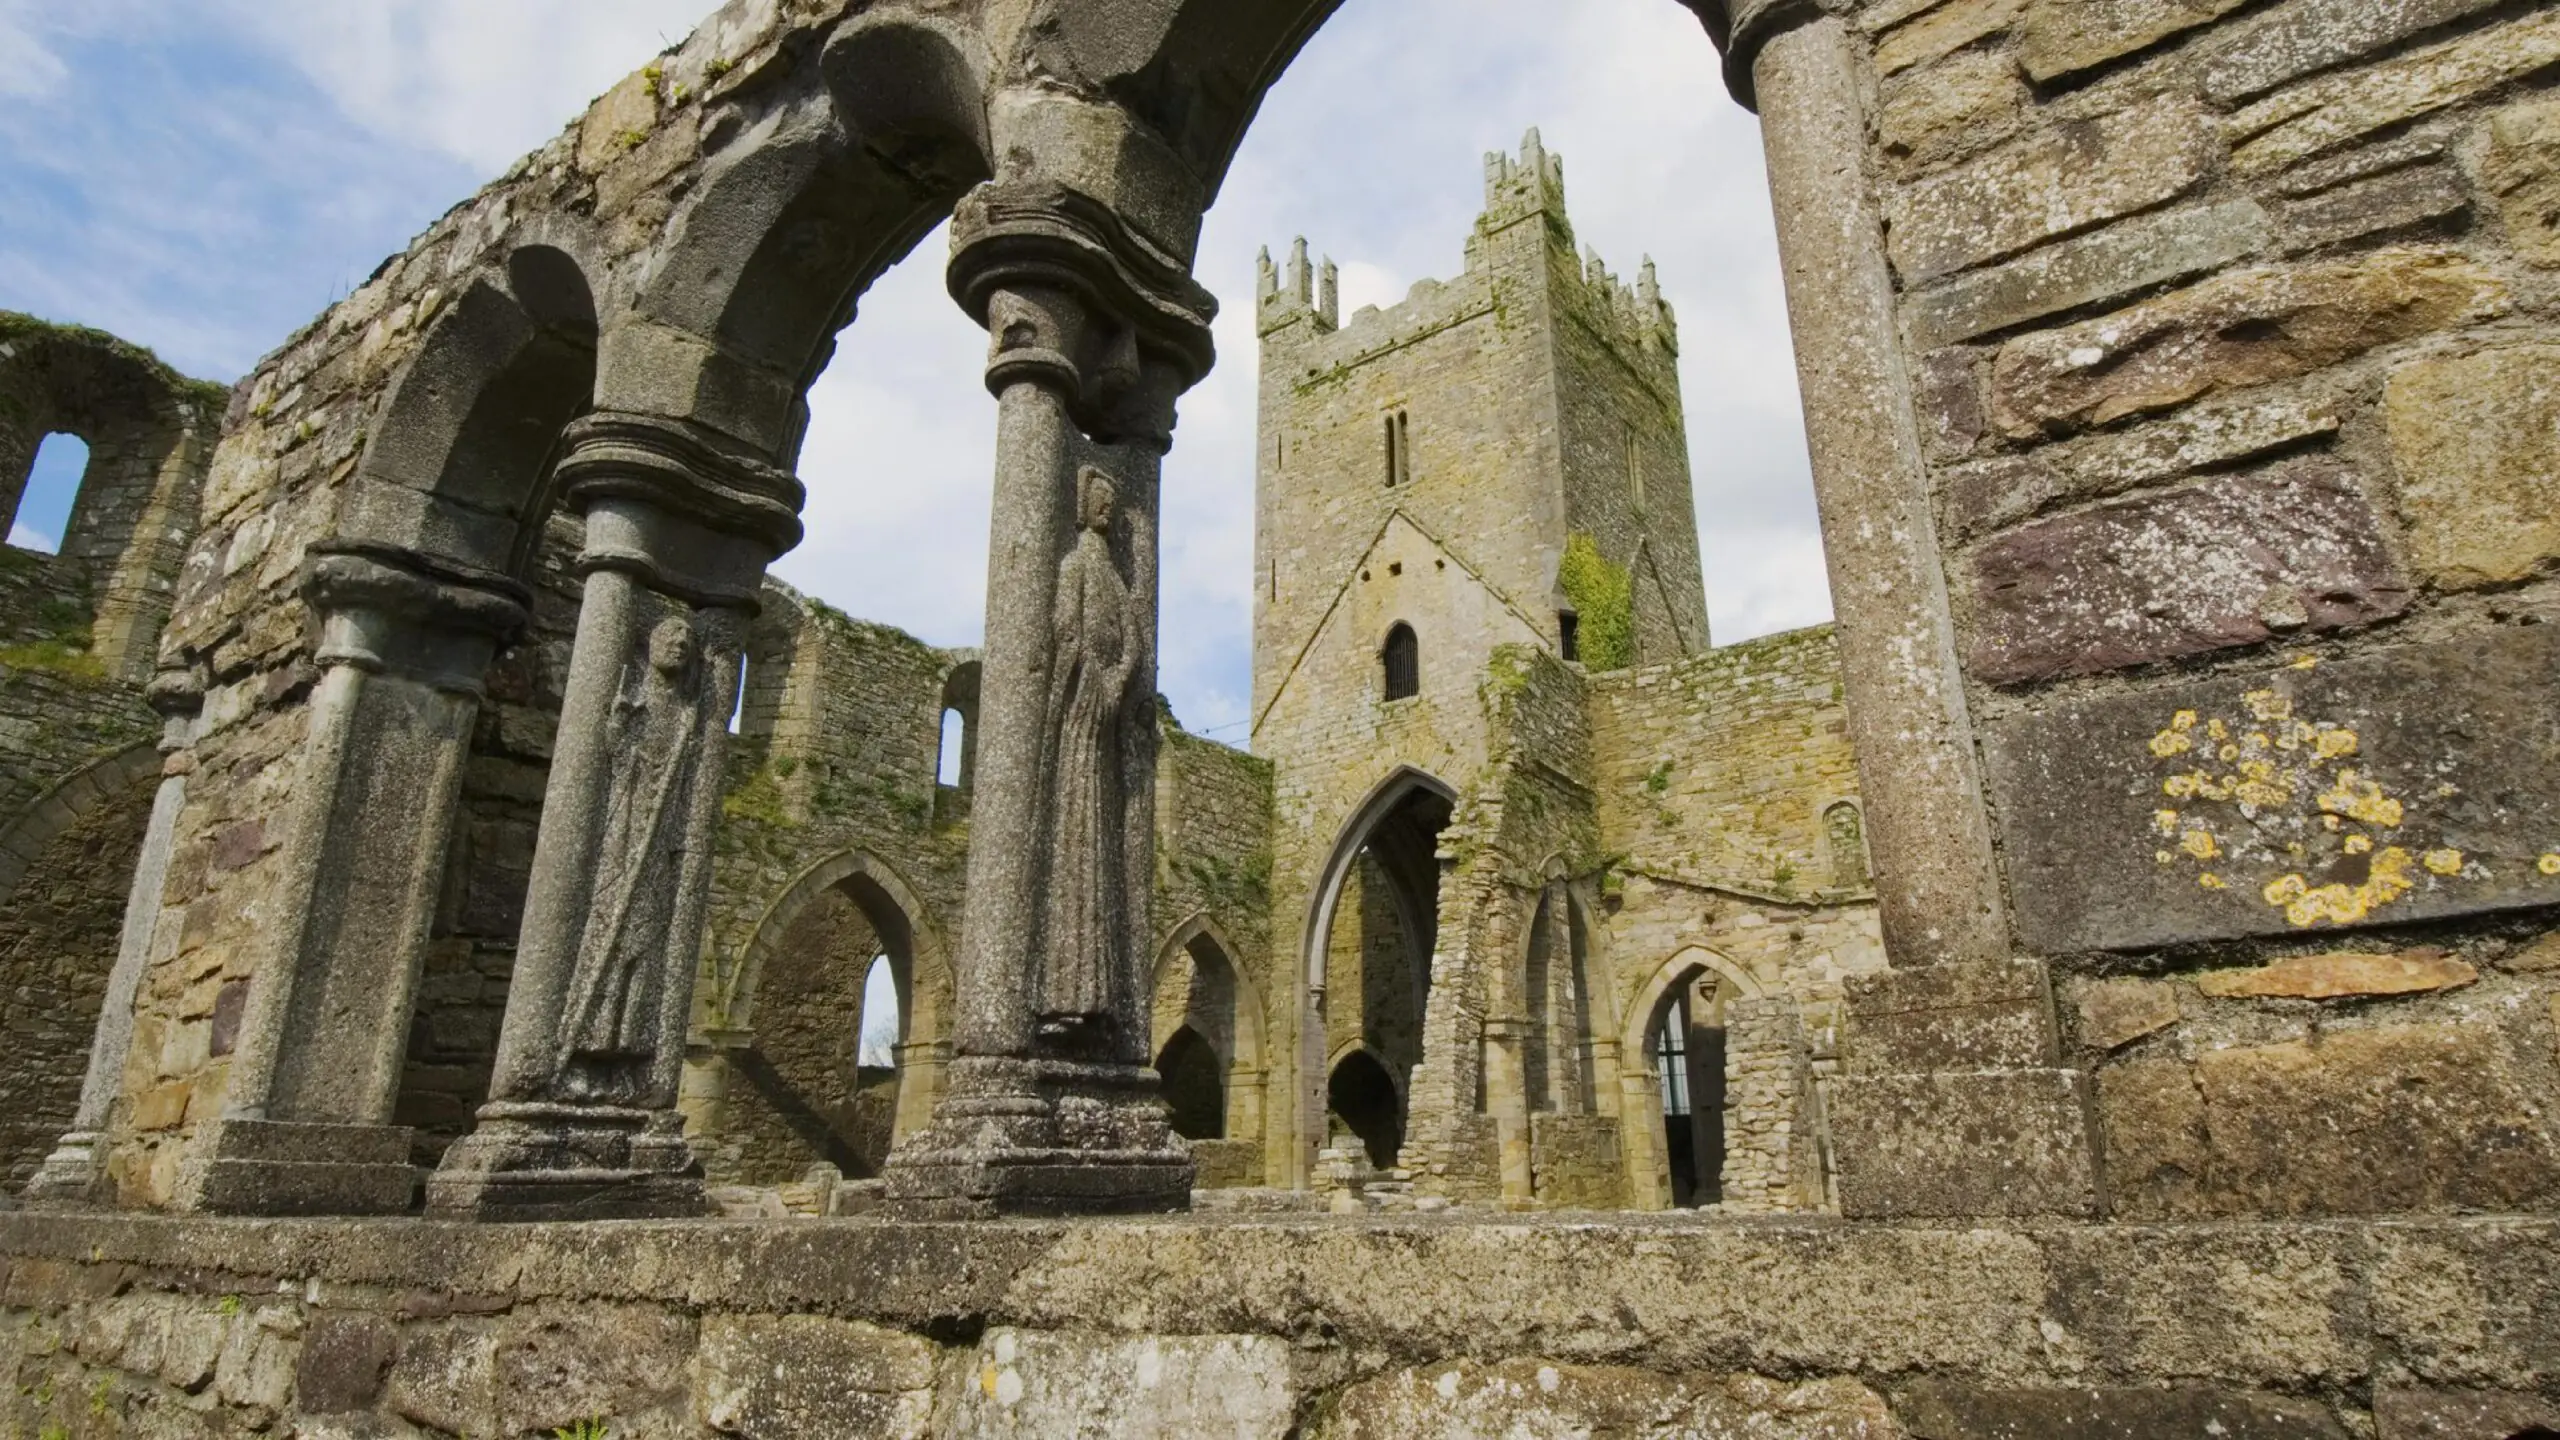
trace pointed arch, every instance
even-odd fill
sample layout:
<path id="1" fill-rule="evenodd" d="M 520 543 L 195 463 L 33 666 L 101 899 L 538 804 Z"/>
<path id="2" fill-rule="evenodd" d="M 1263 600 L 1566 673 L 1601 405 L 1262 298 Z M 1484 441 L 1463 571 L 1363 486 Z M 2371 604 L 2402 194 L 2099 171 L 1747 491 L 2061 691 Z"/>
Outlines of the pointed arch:
<path id="1" fill-rule="evenodd" d="M 844 887 L 873 925 L 894 959 L 902 948 L 907 956 L 898 997 L 910 1044 L 940 1040 L 948 1033 L 952 1000 L 950 953 L 928 907 L 895 867 L 865 850 L 848 850 L 808 866 L 767 908 L 716 994 L 714 1014 L 724 1029 L 751 1030 L 758 987 L 781 939 L 798 917 L 821 896 Z"/>
<path id="2" fill-rule="evenodd" d="M 1458 793 L 1445 782 L 1419 768 L 1401 765 L 1374 788 L 1341 829 L 1318 874 L 1305 929 L 1304 975 L 1311 990 L 1324 990 L 1327 942 L 1350 867 L 1379 823 L 1416 794 L 1426 794 L 1455 810 Z"/>

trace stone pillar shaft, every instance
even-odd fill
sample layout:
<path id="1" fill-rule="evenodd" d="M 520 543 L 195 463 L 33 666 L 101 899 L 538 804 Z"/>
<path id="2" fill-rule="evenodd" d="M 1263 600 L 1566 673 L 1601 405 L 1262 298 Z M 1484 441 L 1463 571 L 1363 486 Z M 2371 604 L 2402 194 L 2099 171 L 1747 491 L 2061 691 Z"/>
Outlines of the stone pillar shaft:
<path id="1" fill-rule="evenodd" d="M 118 952 L 101 1005 L 79 1106 L 72 1125 L 29 1183 L 25 1195 L 33 1202 L 75 1204 L 105 1201 L 104 1144 L 113 1106 L 120 1093 L 134 1029 L 134 1006 L 163 908 L 163 894 L 186 789 L 187 768 L 174 764 L 166 769 L 157 790 L 122 919 Z M 163 717 L 162 753 L 174 756 L 191 745 L 203 703 L 203 683 L 188 671 L 165 672 L 151 687 L 150 701 Z"/>
<path id="2" fill-rule="evenodd" d="M 1149 1057 L 1160 459 L 1170 445 L 1175 397 L 1207 370 L 1210 300 L 1186 272 L 1106 207 L 1062 187 L 998 184 L 973 195 L 955 220 L 951 291 L 991 334 L 988 386 L 1000 403 L 987 610 L 976 735 L 969 888 L 956 967 L 954 1054 L 930 1124 L 902 1139 L 886 1173 L 892 1203 L 923 1214 L 1171 1210 L 1187 1205 L 1193 1170 L 1188 1148 L 1169 1127 Z"/>
<path id="3" fill-rule="evenodd" d="M 572 428 L 560 483 L 587 520 L 582 605 L 490 1099 L 474 1132 L 451 1148 L 429 1187 L 430 1209 L 489 1220 L 695 1214 L 705 1207 L 701 1169 L 685 1143 L 680 1107 L 687 1026 L 709 900 L 713 845 L 725 781 L 727 723 L 736 703 L 745 632 L 766 565 L 798 538 L 799 483 L 682 421 L 599 414 Z"/>
<path id="4" fill-rule="evenodd" d="M 348 547 L 319 553 L 305 578 L 305 595 L 321 618 L 320 679 L 311 696 L 302 772 L 279 861 L 286 879 L 274 901 L 282 931 L 253 976 L 221 1118 L 203 1133 L 181 1179 L 182 1204 L 233 1214 L 370 1213 L 406 1211 L 414 1191 L 409 1132 L 392 1124 L 414 1001 L 487 665 L 526 621 L 527 595 L 510 581 L 404 552 Z"/>
<path id="5" fill-rule="evenodd" d="M 1535 1023 L 1524 1017 L 1489 1019 L 1484 1023 L 1486 1109 L 1494 1117 L 1499 1151 L 1500 1196 L 1505 1209 L 1531 1209 L 1535 1203 L 1529 1094 L 1527 1090 L 1526 1048 L 1537 1041 Z"/>
<path id="6" fill-rule="evenodd" d="M 1910 383 L 1900 343 L 1880 207 L 1866 164 L 1859 57 L 1842 21 L 1801 6 L 1754 2 L 1736 25 L 1735 56 L 1747 56 L 1760 110 L 1815 480 L 1839 628 L 1846 704 L 1878 874 L 1875 878 L 1888 953 L 1902 967 L 1984 960 L 2007 954 L 2006 930 L 1973 733 L 1958 661 Z"/>

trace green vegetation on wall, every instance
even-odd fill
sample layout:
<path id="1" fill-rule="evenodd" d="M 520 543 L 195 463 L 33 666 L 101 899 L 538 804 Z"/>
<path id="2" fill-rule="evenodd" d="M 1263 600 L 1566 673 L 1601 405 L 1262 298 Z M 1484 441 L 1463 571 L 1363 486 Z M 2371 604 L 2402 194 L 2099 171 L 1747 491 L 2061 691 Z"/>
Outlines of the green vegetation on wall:
<path id="1" fill-rule="evenodd" d="M 1622 669 L 1634 663 L 1633 587 L 1630 571 L 1607 560 L 1589 534 L 1576 531 L 1569 536 L 1559 566 L 1559 586 L 1579 617 L 1578 643 L 1581 662 L 1594 672 Z"/>

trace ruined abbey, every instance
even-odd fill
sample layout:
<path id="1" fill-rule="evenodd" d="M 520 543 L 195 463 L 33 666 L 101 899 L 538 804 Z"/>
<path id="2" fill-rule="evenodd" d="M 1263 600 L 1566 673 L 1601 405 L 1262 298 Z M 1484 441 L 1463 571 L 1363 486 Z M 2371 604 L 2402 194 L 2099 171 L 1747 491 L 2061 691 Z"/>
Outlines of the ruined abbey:
<path id="1" fill-rule="evenodd" d="M 225 390 L 98 332 L 0 312 L 0 520 L 52 434 L 87 444 L 77 504 L 54 552 L 0 547 L 0 1437 L 682 1437 L 1713 1437 L 1717 1440 L 2545 1440 L 2560 1433 L 2560 340 L 2560 5 L 2548 0 L 1688 0 L 1763 134 L 1837 624 L 1718 647 L 1710 636 L 1670 275 L 1614 272 L 1575 237 L 1563 161 L 1536 134 L 1485 161 L 1483 208 L 1446 276 L 1346 317 L 1334 265 L 1301 239 L 1261 258 L 1253 357 L 1214 354 L 1198 230 L 1262 96 L 1335 6 L 1323 0 L 732 0 Z M 801 537 L 806 392 L 867 286 L 948 219 L 950 296 L 987 334 L 998 434 L 984 647 L 945 651 L 799 594 L 766 573 Z M 1259 358 L 1250 738 L 1236 748 L 1187 733 L 1156 692 L 1161 465 L 1187 388 Z"/>

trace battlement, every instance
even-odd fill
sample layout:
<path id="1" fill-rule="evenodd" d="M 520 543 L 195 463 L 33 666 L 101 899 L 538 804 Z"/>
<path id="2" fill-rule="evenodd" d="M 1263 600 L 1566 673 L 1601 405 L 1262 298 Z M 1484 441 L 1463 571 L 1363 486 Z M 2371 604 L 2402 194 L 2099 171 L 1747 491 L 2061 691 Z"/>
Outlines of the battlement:
<path id="1" fill-rule="evenodd" d="M 1512 264 L 1538 264 L 1554 282 L 1559 298 L 1600 335 L 1629 353 L 1670 362 L 1678 353 L 1676 317 L 1660 293 L 1654 261 L 1646 256 L 1632 285 L 1614 275 L 1594 250 L 1585 247 L 1578 263 L 1571 259 L 1575 238 L 1566 208 L 1563 158 L 1546 150 L 1538 129 L 1529 129 L 1517 157 L 1489 151 L 1484 157 L 1485 205 L 1466 241 L 1463 273 L 1453 280 L 1424 279 L 1415 284 L 1403 302 L 1383 310 L 1366 306 L 1344 327 L 1339 311 L 1339 271 L 1330 256 L 1312 264 L 1306 238 L 1293 240 L 1286 263 L 1275 265 L 1267 247 L 1258 255 L 1257 331 L 1266 342 L 1285 334 L 1295 343 L 1343 334 L 1349 337 L 1318 363 L 1357 363 L 1358 357 L 1443 322 L 1454 293 L 1474 290 L 1509 258 L 1525 253 L 1503 248 L 1500 237 L 1525 219 L 1544 217 L 1545 238 Z"/>

